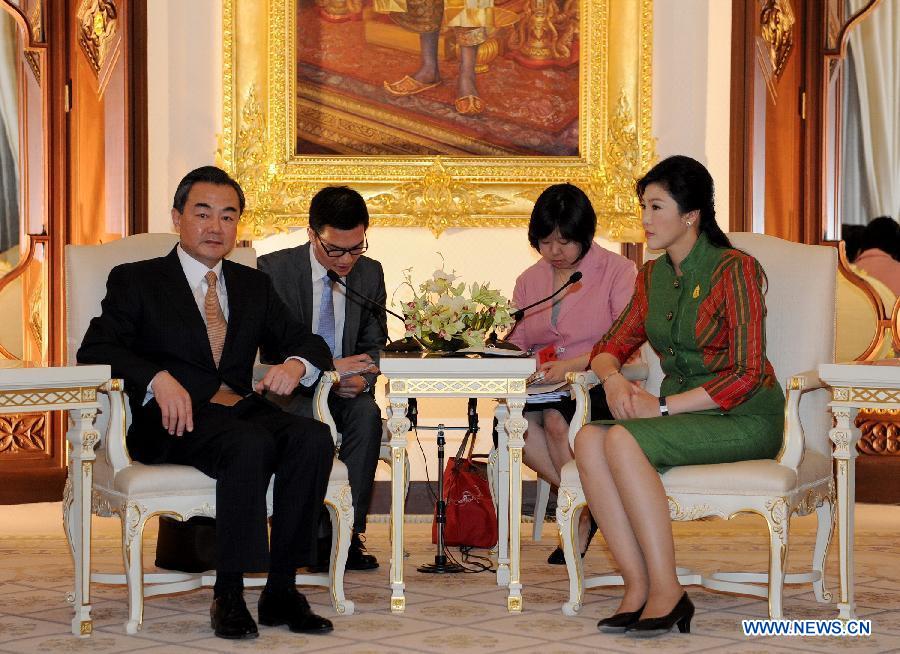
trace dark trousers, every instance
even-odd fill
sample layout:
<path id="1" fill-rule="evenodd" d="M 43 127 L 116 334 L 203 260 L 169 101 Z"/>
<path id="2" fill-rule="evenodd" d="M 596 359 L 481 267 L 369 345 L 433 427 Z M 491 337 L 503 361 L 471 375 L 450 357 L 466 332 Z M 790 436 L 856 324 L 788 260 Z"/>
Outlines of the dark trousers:
<path id="1" fill-rule="evenodd" d="M 333 393 L 329 397 L 329 408 L 341 437 L 339 458 L 347 466 L 354 507 L 354 530 L 358 533 L 365 533 L 375 474 L 381 446 L 382 430 L 381 412 L 371 393 L 365 393 L 353 398 L 342 398 Z M 312 398 L 297 394 L 288 398 L 271 397 L 280 406 L 296 416 L 313 417 Z"/>
<path id="2" fill-rule="evenodd" d="M 334 455 L 333 443 L 327 426 L 316 421 L 286 413 L 257 396 L 251 396 L 230 407 L 208 403 L 194 408 L 194 430 L 175 440 L 167 454 L 166 462 L 193 466 L 216 480 L 216 532 L 217 572 L 238 573 L 273 571 L 289 572 L 316 561 L 316 535 L 318 516 L 323 504 Z M 271 532 L 271 556 L 268 542 L 266 492 L 273 473 L 274 481 Z"/>

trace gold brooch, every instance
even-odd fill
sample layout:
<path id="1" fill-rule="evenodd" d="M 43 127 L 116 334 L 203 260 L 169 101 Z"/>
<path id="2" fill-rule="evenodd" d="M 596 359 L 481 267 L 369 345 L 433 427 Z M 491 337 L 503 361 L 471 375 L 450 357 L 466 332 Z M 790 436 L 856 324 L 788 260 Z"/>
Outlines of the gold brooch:
<path id="1" fill-rule="evenodd" d="M 693 291 L 692 295 L 693 299 L 697 299 L 699 297 L 700 293 L 700 285 L 698 284 Z"/>

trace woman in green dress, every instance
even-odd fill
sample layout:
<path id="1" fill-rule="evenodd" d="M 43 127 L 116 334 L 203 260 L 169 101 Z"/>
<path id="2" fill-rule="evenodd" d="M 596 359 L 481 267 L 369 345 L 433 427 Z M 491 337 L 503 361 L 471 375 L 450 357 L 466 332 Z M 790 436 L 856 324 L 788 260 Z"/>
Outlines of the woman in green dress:
<path id="1" fill-rule="evenodd" d="M 623 575 L 625 594 L 615 614 L 598 622 L 599 630 L 646 637 L 668 632 L 676 623 L 682 632 L 689 631 L 694 608 L 677 579 L 672 531 L 666 494 L 658 473 L 677 465 L 720 463 L 775 457 L 782 443 L 784 394 L 765 355 L 765 274 L 756 259 L 734 248 L 715 222 L 713 180 L 704 166 L 690 157 L 674 156 L 659 163 L 636 183 L 648 248 L 665 250 L 665 255 L 646 264 L 638 274 L 631 303 L 591 352 L 591 366 L 604 388 L 614 420 L 591 423 L 580 429 L 575 442 L 575 458 L 588 504 Z M 621 366 L 646 339 L 659 356 L 664 375 L 659 398 L 628 382 L 620 373 Z"/>

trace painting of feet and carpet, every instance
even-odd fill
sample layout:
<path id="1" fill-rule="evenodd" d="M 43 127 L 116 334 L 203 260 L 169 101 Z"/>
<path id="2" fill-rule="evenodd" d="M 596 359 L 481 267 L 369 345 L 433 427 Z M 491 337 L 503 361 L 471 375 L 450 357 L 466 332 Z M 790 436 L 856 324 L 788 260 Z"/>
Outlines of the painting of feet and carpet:
<path id="1" fill-rule="evenodd" d="M 579 0 L 296 0 L 296 155 L 450 156 L 579 156 Z"/>

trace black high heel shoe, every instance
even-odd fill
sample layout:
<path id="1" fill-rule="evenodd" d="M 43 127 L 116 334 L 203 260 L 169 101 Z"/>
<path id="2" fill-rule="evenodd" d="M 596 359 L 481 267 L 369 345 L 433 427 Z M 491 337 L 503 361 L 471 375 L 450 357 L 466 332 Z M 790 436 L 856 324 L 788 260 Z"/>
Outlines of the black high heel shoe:
<path id="1" fill-rule="evenodd" d="M 633 626 L 626 628 L 626 635 L 639 638 L 651 638 L 667 633 L 677 624 L 680 633 L 690 633 L 690 624 L 695 611 L 695 607 L 685 591 L 670 613 L 664 616 L 654 618 L 640 619 Z"/>
<path id="2" fill-rule="evenodd" d="M 565 565 L 565 556 L 561 547 L 557 546 L 555 550 L 548 556 L 547 563 L 553 565 Z M 591 541 L 597 530 L 597 525 L 592 516 L 590 522 L 590 526 L 588 536 L 584 548 L 581 553 L 582 559 L 585 556 Z"/>
<path id="3" fill-rule="evenodd" d="M 621 612 L 598 621 L 597 626 L 598 630 L 604 633 L 623 633 L 629 628 L 633 627 L 639 620 L 640 616 L 646 604 L 635 611 L 629 612 Z"/>

